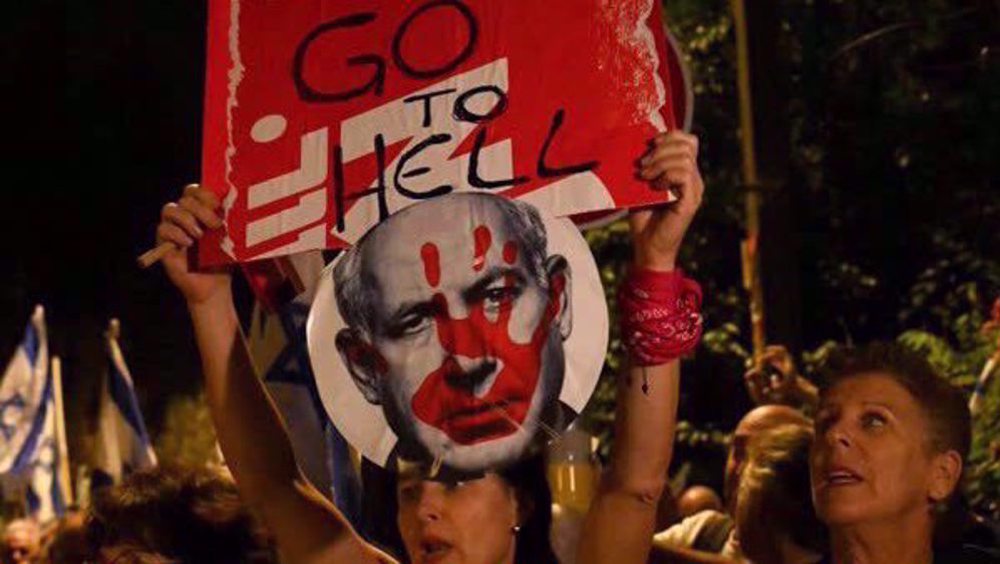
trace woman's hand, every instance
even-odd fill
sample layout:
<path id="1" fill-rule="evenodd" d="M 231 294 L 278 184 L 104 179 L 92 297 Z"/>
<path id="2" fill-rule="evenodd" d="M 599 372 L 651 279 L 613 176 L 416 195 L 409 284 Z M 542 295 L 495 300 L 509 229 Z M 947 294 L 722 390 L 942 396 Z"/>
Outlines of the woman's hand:
<path id="1" fill-rule="evenodd" d="M 697 137 L 681 131 L 674 131 L 656 136 L 651 148 L 639 163 L 639 176 L 648 181 L 658 190 L 672 190 L 678 197 L 677 201 L 671 204 L 633 211 L 630 215 L 630 223 L 633 240 L 635 266 L 660 271 L 673 271 L 683 238 L 702 201 L 704 185 L 697 163 L 699 145 Z"/>
<path id="2" fill-rule="evenodd" d="M 164 206 L 161 213 L 161 220 L 156 231 L 157 245 L 168 241 L 176 247 L 164 256 L 162 261 L 168 277 L 181 292 L 191 307 L 206 303 L 217 297 L 225 297 L 229 295 L 231 276 L 227 271 L 199 272 L 190 269 L 189 252 L 195 243 L 204 236 L 206 230 L 221 228 L 223 223 L 217 211 L 220 206 L 218 198 L 210 191 L 196 184 L 186 186 L 182 196 L 178 201 L 169 203 Z"/>

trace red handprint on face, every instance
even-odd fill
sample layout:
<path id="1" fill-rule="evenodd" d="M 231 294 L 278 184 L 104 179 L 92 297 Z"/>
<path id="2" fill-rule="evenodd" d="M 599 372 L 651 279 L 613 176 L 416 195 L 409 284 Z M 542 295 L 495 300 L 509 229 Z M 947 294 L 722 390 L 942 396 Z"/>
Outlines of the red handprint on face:
<path id="1" fill-rule="evenodd" d="M 413 412 L 418 419 L 442 431 L 457 444 L 470 445 L 503 437 L 514 433 L 526 418 L 541 375 L 543 351 L 560 308 L 567 280 L 563 274 L 554 275 L 550 281 L 543 314 L 527 343 L 516 343 L 511 334 L 511 322 L 517 299 L 517 274 L 503 274 L 503 285 L 491 305 L 485 297 L 470 300 L 467 318 L 452 317 L 447 299 L 442 291 L 433 295 L 434 322 L 438 340 L 446 355 L 440 366 L 427 375 L 412 401 Z M 487 226 L 479 226 L 473 232 L 473 272 L 483 271 L 492 242 L 492 234 Z M 440 256 L 436 245 L 427 242 L 421 250 L 426 281 L 433 288 L 437 289 L 441 281 Z M 504 243 L 501 253 L 505 266 L 515 267 L 520 250 L 514 241 Z"/>
<path id="2" fill-rule="evenodd" d="M 486 255 L 490 248 L 492 243 L 492 235 L 489 229 L 485 226 L 479 226 L 474 230 L 473 235 L 475 249 L 474 250 L 473 270 L 477 272 L 481 271 L 485 265 Z"/>

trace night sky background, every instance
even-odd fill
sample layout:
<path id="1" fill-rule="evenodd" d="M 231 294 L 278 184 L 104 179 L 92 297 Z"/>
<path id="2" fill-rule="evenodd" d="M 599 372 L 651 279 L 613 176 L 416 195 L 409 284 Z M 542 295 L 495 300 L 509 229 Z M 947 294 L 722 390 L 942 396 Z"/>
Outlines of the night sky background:
<path id="1" fill-rule="evenodd" d="M 102 334 L 111 316 L 121 318 L 123 349 L 138 386 L 147 421 L 155 430 L 161 419 L 165 395 L 198 392 L 198 365 L 184 303 L 157 266 L 144 272 L 135 266 L 135 257 L 151 247 L 161 206 L 199 178 L 205 8 L 202 2 L 157 2 L 44 2 L 20 9 L 4 20 L 4 64 L 14 78 L 4 90 L 14 98 L 4 113 L 12 145 L 4 150 L 7 176 L 1 238 L 4 280 L 0 286 L 0 356 L 5 364 L 17 345 L 35 303 L 46 305 L 51 353 L 62 356 L 69 434 L 76 439 L 96 405 L 96 395 L 106 362 Z"/>

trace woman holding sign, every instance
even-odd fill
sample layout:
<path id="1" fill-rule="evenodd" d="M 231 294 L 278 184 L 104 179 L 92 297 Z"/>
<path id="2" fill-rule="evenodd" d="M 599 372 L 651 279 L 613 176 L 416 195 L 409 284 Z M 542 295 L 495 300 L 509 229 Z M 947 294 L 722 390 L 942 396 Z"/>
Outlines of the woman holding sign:
<path id="1" fill-rule="evenodd" d="M 664 487 L 672 448 L 679 382 L 679 357 L 696 346 L 701 330 L 699 289 L 674 269 L 682 239 L 701 202 L 703 185 L 696 163 L 697 139 L 680 131 L 658 136 L 640 166 L 639 175 L 661 189 L 669 187 L 678 193 L 679 201 L 661 209 L 632 212 L 631 224 L 635 255 L 634 270 L 621 295 L 623 326 L 633 365 L 620 380 L 615 451 L 609 473 L 589 513 L 579 560 L 584 563 L 644 563 L 651 545 L 657 501 Z M 244 499 L 259 512 L 274 534 L 287 562 L 376 563 L 396 560 L 365 541 L 340 513 L 306 480 L 296 464 L 285 428 L 254 369 L 233 303 L 229 272 L 197 272 L 189 268 L 187 250 L 210 229 L 221 228 L 217 198 L 208 190 L 190 186 L 180 200 L 165 207 L 156 237 L 177 247 L 163 258 L 167 274 L 187 300 L 205 373 L 207 395 L 222 448 Z M 402 468 L 397 487 L 397 523 L 410 561 L 421 564 L 544 564 L 556 561 L 548 542 L 549 500 L 537 487 L 544 474 L 526 462 L 474 478 L 448 479 L 447 473 L 428 480 L 424 467 Z"/>

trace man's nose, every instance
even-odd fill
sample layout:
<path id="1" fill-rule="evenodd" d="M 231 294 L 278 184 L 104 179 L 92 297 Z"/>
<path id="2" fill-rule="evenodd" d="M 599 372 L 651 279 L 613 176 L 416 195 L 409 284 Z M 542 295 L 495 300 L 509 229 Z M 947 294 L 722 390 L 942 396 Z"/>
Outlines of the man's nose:
<path id="1" fill-rule="evenodd" d="M 458 388 L 474 393 L 480 388 L 482 384 L 496 372 L 498 363 L 495 358 L 485 356 L 473 358 L 455 355 L 452 359 L 454 368 L 446 373 L 446 380 L 449 385 Z"/>

